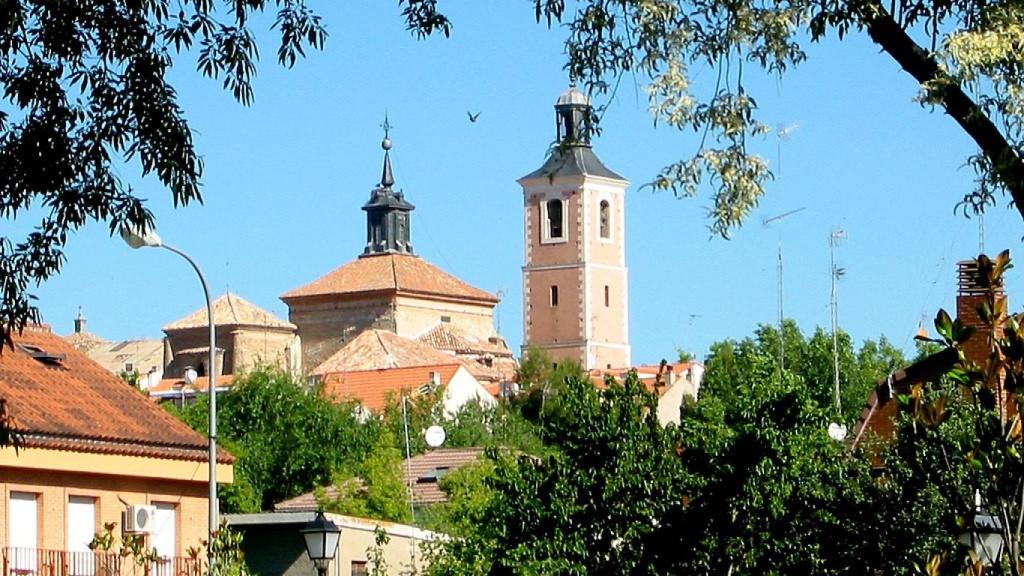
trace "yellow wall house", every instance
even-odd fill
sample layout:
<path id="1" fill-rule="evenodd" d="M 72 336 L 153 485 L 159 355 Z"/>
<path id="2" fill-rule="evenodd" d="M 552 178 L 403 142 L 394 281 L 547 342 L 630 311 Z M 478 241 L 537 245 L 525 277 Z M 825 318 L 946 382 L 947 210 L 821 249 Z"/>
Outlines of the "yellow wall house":
<path id="1" fill-rule="evenodd" d="M 0 393 L 22 445 L 17 451 L 10 447 L 0 449 L 0 542 L 3 576 L 115 576 L 135 573 L 156 576 L 195 573 L 196 565 L 188 557 L 188 548 L 200 546 L 208 527 L 208 477 L 207 440 L 147 399 L 144 395 L 85 356 L 47 327 L 30 326 L 0 353 Z M 161 558 L 153 566 L 135 567 L 113 553 L 90 552 L 88 544 L 105 523 L 117 523 L 116 535 L 126 528 L 144 535 L 148 544 Z M 232 482 L 232 456 L 222 451 L 218 456 L 217 481 Z M 128 512 L 138 522 L 122 522 L 122 513 Z"/>

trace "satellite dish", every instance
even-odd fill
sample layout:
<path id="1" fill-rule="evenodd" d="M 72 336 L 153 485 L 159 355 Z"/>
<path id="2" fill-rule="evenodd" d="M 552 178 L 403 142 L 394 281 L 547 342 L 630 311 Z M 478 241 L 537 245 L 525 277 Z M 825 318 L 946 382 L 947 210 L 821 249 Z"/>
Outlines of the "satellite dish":
<path id="1" fill-rule="evenodd" d="M 431 425 L 425 432 L 425 441 L 430 448 L 438 448 L 443 444 L 446 438 L 446 434 L 443 428 L 437 425 Z"/>
<path id="2" fill-rule="evenodd" d="M 833 422 L 828 425 L 828 433 L 831 438 L 836 441 L 842 441 L 846 438 L 847 434 L 847 426 Z"/>
<path id="3" fill-rule="evenodd" d="M 192 386 L 196 381 L 198 377 L 198 372 L 192 367 L 190 366 L 185 369 L 183 379 L 187 385 Z"/>

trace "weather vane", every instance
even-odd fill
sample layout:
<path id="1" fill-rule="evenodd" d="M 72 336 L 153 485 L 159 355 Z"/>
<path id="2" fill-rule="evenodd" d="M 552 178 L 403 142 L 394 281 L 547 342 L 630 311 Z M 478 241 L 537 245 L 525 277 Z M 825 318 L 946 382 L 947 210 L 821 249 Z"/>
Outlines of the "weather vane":
<path id="1" fill-rule="evenodd" d="M 391 142 L 389 136 L 389 132 L 393 127 L 390 123 L 386 111 L 384 122 L 380 126 L 384 131 L 384 138 L 382 142 L 382 148 L 386 151 L 390 150 L 391 146 Z"/>

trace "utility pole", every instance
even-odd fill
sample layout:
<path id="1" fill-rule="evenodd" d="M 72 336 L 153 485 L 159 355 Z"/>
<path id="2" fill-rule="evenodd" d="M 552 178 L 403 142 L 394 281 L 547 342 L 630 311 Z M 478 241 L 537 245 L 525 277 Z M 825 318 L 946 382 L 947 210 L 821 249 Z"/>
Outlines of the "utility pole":
<path id="1" fill-rule="evenodd" d="M 784 324 L 784 293 L 783 254 L 781 236 L 780 231 L 777 250 L 777 318 L 779 338 L 779 374 L 781 379 L 785 364 L 784 338 L 783 334 Z M 805 207 L 801 207 L 769 218 L 762 219 L 762 225 L 767 227 L 770 223 L 779 221 L 789 216 L 805 210 Z"/>
<path id="2" fill-rule="evenodd" d="M 833 345 L 834 399 L 837 416 L 841 414 L 840 382 L 839 375 L 838 330 L 838 305 L 837 282 L 845 273 L 845 269 L 837 266 L 836 261 L 836 248 L 840 241 L 848 236 L 842 228 L 831 232 L 829 240 L 831 263 L 831 297 L 830 301 L 831 311 L 831 325 Z"/>

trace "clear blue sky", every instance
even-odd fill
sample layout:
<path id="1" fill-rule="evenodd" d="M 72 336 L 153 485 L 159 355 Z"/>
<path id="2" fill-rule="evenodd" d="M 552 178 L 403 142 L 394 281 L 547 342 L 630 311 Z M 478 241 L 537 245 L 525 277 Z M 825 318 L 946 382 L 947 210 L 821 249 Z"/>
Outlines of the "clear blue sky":
<path id="1" fill-rule="evenodd" d="M 452 37 L 418 41 L 405 31 L 396 2 L 323 2 L 315 2 L 331 33 L 326 48 L 286 71 L 275 64 L 273 38 L 267 33 L 253 107 L 241 108 L 216 82 L 197 77 L 193 61 L 181 60 L 175 75 L 205 165 L 204 204 L 174 210 L 167 192 L 127 167 L 122 174 L 147 196 L 164 240 L 192 254 L 204 269 L 216 294 L 229 290 L 286 318 L 288 311 L 277 297 L 357 257 L 365 240 L 363 203 L 381 174 L 380 125 L 386 110 L 394 126 L 392 159 L 397 183 L 416 206 L 411 233 L 421 256 L 478 287 L 506 294 L 499 310 L 501 332 L 517 350 L 522 335 L 522 193 L 515 180 L 539 166 L 554 135 L 553 102 L 566 87 L 561 32 L 536 24 L 528 2 L 443 2 L 455 24 Z M 695 151 L 697 136 L 651 125 L 644 92 L 628 77 L 609 106 L 595 150 L 609 167 L 633 181 L 627 197 L 627 251 L 630 274 L 631 334 L 635 362 L 655 362 L 682 347 L 702 356 L 713 341 L 749 335 L 756 325 L 776 319 L 776 250 L 781 240 L 785 259 L 785 312 L 807 331 L 829 322 L 829 233 L 840 226 L 850 236 L 839 247 L 839 262 L 848 272 L 840 284 L 840 324 L 859 340 L 884 335 L 907 349 L 920 319 L 954 303 L 956 261 L 978 253 L 979 223 L 953 214 L 954 204 L 971 188 L 972 174 L 961 166 L 973 146 L 949 118 L 913 103 L 917 85 L 862 35 L 852 34 L 847 41 L 808 46 L 810 60 L 780 79 L 747 77 L 766 124 L 799 125 L 785 142 L 771 136 L 757 144 L 778 174 L 758 211 L 730 242 L 710 237 L 705 216 L 708 198 L 682 199 L 640 188 L 662 166 Z M 97 225 L 72 237 L 64 272 L 37 291 L 45 321 L 66 334 L 80 305 L 93 332 L 110 339 L 160 336 L 162 326 L 202 306 L 198 283 L 184 261 L 165 251 L 131 250 Z M 998 208 L 985 221 L 986 249 L 1018 251 L 1024 227 L 1015 211 Z M 1011 306 L 1019 309 L 1023 278 L 1009 274 Z M 766 227 L 761 220 L 799 208 L 806 209 Z M 697 71 L 696 82 L 704 85 L 714 77 L 709 70 Z M 479 122 L 469 123 L 466 111 L 480 112 Z"/>

